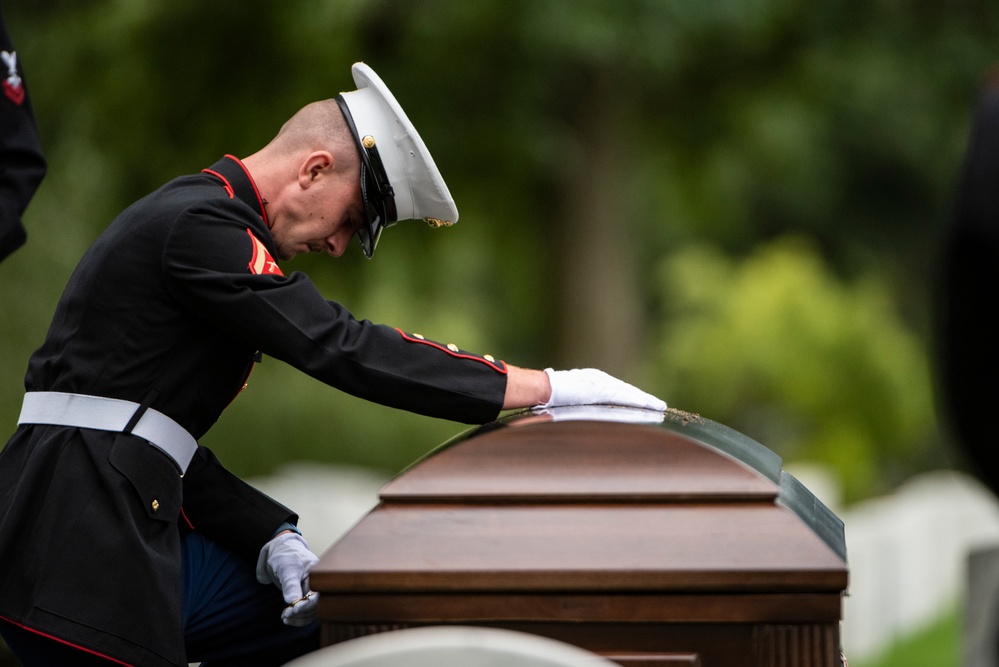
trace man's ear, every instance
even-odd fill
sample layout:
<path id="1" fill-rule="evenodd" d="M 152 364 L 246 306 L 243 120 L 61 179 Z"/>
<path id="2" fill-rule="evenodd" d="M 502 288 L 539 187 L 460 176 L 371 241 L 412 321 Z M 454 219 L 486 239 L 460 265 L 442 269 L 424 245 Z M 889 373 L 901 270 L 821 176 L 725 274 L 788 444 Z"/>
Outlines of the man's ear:
<path id="1" fill-rule="evenodd" d="M 334 170 L 335 161 L 333 156 L 330 152 L 321 150 L 310 153 L 301 164 L 298 176 L 299 184 L 303 189 L 310 187 L 313 182 L 325 175 L 331 174 Z"/>

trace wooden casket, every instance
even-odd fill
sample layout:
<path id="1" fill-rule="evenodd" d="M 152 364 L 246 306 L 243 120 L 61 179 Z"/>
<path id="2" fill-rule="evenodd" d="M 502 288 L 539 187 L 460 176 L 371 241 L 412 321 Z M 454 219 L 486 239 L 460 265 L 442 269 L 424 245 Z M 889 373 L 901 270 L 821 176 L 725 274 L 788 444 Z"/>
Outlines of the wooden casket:
<path id="1" fill-rule="evenodd" d="M 459 435 L 401 473 L 381 490 L 379 504 L 324 554 L 311 575 L 312 587 L 321 593 L 319 611 L 325 645 L 372 633 L 425 625 L 477 625 L 519 630 L 571 643 L 630 667 L 839 667 L 842 600 L 848 577 L 843 523 L 783 468 L 781 459 L 766 447 L 723 425 L 678 410 L 659 413 L 615 407 L 580 407 L 518 413 Z"/>

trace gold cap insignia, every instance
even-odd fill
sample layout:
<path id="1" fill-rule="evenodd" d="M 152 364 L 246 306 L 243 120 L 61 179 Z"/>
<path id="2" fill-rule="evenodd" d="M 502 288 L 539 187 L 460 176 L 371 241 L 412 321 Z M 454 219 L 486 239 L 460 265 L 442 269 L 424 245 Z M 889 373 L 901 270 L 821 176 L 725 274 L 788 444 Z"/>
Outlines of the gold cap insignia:
<path id="1" fill-rule="evenodd" d="M 442 220 L 435 218 L 424 218 L 424 221 L 428 223 L 432 228 L 449 227 L 455 224 L 453 221 L 448 221 Z"/>
<path id="2" fill-rule="evenodd" d="M 376 142 L 372 135 L 366 135 L 361 140 L 362 144 L 366 149 L 370 149 L 374 147 Z"/>

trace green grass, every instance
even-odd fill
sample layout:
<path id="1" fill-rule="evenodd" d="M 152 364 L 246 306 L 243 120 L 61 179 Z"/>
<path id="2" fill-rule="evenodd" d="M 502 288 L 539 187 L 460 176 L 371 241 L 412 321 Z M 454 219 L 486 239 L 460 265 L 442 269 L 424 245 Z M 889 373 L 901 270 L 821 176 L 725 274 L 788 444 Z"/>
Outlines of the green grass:
<path id="1" fill-rule="evenodd" d="M 909 636 L 901 638 L 878 657 L 862 661 L 850 661 L 850 667 L 961 667 L 961 616 L 955 609 L 934 623 Z M 849 648 L 847 647 L 847 658 L 849 659 Z"/>

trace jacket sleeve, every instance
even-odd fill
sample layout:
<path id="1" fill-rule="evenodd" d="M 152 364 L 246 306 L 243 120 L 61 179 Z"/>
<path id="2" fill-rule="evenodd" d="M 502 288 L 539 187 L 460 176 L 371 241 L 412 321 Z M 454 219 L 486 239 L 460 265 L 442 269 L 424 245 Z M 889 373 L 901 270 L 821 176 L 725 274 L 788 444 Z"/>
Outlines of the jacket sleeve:
<path id="1" fill-rule="evenodd" d="M 21 217 L 46 172 L 46 164 L 37 135 L 37 131 L 20 64 L 3 19 L 0 13 L 0 50 L 5 58 L 0 63 L 0 133 L 0 262 L 23 244 L 27 237 Z"/>
<path id="2" fill-rule="evenodd" d="M 264 224 L 245 215 L 241 219 L 216 202 L 210 207 L 177 222 L 169 239 L 164 261 L 170 291 L 188 307 L 243 343 L 286 362 L 332 387 L 377 403 L 425 415 L 469 423 L 484 423 L 496 418 L 501 408 L 506 386 L 505 363 L 354 317 L 342 305 L 324 298 L 305 274 L 256 274 L 250 269 L 256 243 L 260 242 L 271 255 L 277 252 Z"/>

